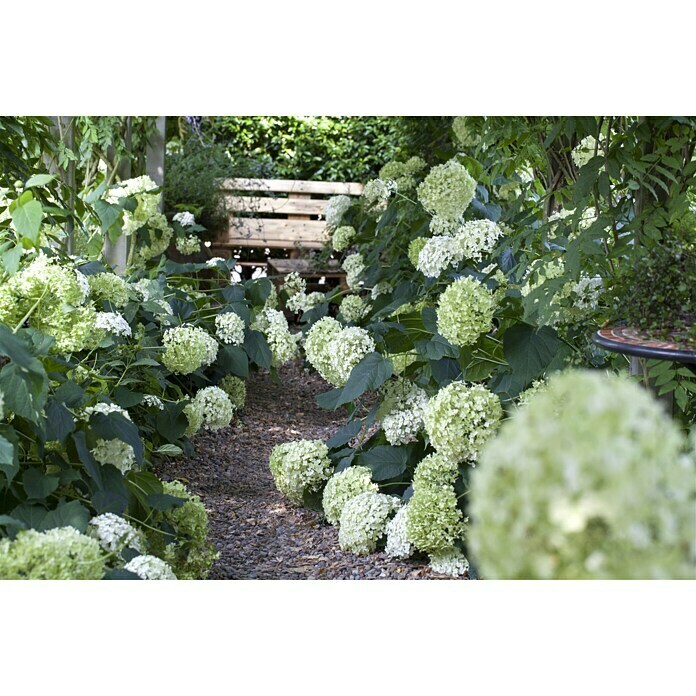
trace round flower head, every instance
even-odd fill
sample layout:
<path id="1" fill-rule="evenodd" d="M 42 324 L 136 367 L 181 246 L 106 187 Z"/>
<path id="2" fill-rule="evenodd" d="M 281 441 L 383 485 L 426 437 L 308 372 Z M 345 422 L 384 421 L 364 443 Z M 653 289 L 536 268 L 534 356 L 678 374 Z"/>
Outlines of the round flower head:
<path id="1" fill-rule="evenodd" d="M 334 251 L 341 252 L 348 248 L 351 244 L 356 235 L 355 229 L 351 226 L 341 226 L 336 229 L 332 236 L 332 243 Z"/>
<path id="2" fill-rule="evenodd" d="M 345 195 L 338 195 L 330 198 L 327 203 L 325 213 L 325 217 L 327 224 L 331 227 L 338 227 L 340 224 L 343 216 L 350 206 L 351 202 L 350 198 Z"/>
<path id="3" fill-rule="evenodd" d="M 497 306 L 496 295 L 492 292 L 481 282 L 471 277 L 460 277 L 455 282 L 448 286 L 440 296 L 437 311 L 437 324 L 438 332 L 454 346 L 462 347 L 473 345 L 481 335 L 491 330 L 493 317 Z"/>
<path id="4" fill-rule="evenodd" d="M 14 541 L 7 539 L 0 540 L 0 579 L 67 580 L 97 580 L 103 577 L 105 569 L 105 562 L 99 543 L 94 539 L 81 533 L 72 527 L 66 526 L 39 532 L 33 529 L 20 531 Z"/>
<path id="5" fill-rule="evenodd" d="M 144 552 L 144 542 L 142 533 L 134 527 L 125 519 L 113 513 L 103 513 L 91 519 L 88 528 L 88 535 L 97 540 L 99 544 L 106 552 L 119 554 L 126 546 L 140 553 Z"/>
<path id="6" fill-rule="evenodd" d="M 397 511 L 400 506 L 401 502 L 398 498 L 372 491 L 368 491 L 357 495 L 348 500 L 344 507 L 340 517 L 339 528 L 339 545 L 342 550 L 361 555 L 366 555 L 375 551 L 377 544 L 386 534 L 386 526 L 393 513 Z"/>
<path id="7" fill-rule="evenodd" d="M 414 547 L 408 539 L 407 534 L 406 525 L 410 509 L 408 504 L 401 507 L 393 518 L 387 523 L 386 530 L 387 539 L 385 547 L 385 552 L 389 557 L 404 559 L 410 557 L 414 551 Z"/>
<path id="8" fill-rule="evenodd" d="M 218 386 L 226 393 L 235 409 L 241 409 L 244 407 L 246 400 L 246 384 L 243 379 L 232 375 L 228 375 L 223 377 Z"/>
<path id="9" fill-rule="evenodd" d="M 141 580 L 176 580 L 177 578 L 169 565 L 164 561 L 156 556 L 148 555 L 141 555 L 134 558 L 125 565 L 124 569 L 137 575 Z"/>
<path id="10" fill-rule="evenodd" d="M 354 366 L 370 352 L 374 350 L 374 342 L 366 330 L 356 327 L 343 328 L 340 323 L 330 317 L 324 317 L 313 325 L 305 338 L 305 353 L 309 362 L 324 379 L 335 386 L 344 386 Z"/>
<path id="11" fill-rule="evenodd" d="M 423 427 L 423 415 L 428 399 L 424 390 L 413 383 L 403 379 L 397 379 L 386 383 L 381 389 L 383 400 L 377 414 L 386 438 L 391 445 L 401 445 L 414 441 Z"/>
<path id="12" fill-rule="evenodd" d="M 302 334 L 292 334 L 289 330 L 287 319 L 282 311 L 269 308 L 265 308 L 256 318 L 252 328 L 260 331 L 264 334 L 272 354 L 272 366 L 280 366 L 294 359 L 298 352 L 297 343 Z"/>
<path id="13" fill-rule="evenodd" d="M 412 157 L 404 163 L 396 161 L 389 162 L 382 167 L 379 173 L 380 179 L 394 181 L 397 190 L 402 193 L 413 189 L 416 185 L 416 181 L 415 176 L 428 166 L 421 157 Z"/>
<path id="14" fill-rule="evenodd" d="M 359 279 L 365 268 L 364 260 L 362 255 L 358 253 L 349 255 L 345 258 L 342 267 L 346 272 L 346 283 L 350 289 L 356 289 L 360 283 Z"/>
<path id="15" fill-rule="evenodd" d="M 215 318 L 216 334 L 218 338 L 222 343 L 234 345 L 241 345 L 244 341 L 244 334 L 245 324 L 243 319 L 233 312 L 227 312 L 222 314 L 218 314 Z"/>
<path id="16" fill-rule="evenodd" d="M 182 326 L 165 330 L 162 341 L 164 348 L 164 352 L 162 356 L 162 363 L 172 372 L 183 374 L 188 374 L 202 367 L 212 364 L 217 357 L 218 345 L 217 341 L 204 330 L 194 326 Z"/>
<path id="17" fill-rule="evenodd" d="M 388 294 L 392 292 L 392 288 L 391 284 L 387 281 L 379 281 L 371 290 L 371 299 L 375 300 L 381 295 Z"/>
<path id="18" fill-rule="evenodd" d="M 385 179 L 379 178 L 368 181 L 365 186 L 362 194 L 362 198 L 367 208 L 373 211 L 380 211 L 384 209 L 390 196 L 397 191 L 397 183 L 390 179 Z"/>
<path id="19" fill-rule="evenodd" d="M 121 314 L 110 312 L 97 312 L 95 319 L 95 327 L 100 330 L 119 336 L 129 337 L 133 334 L 130 326 Z"/>
<path id="20" fill-rule="evenodd" d="M 113 273 L 107 272 L 103 272 L 87 276 L 91 297 L 96 300 L 103 301 L 107 301 L 111 304 L 117 307 L 123 307 L 130 301 L 130 287 L 129 283 L 119 276 Z"/>
<path id="21" fill-rule="evenodd" d="M 463 215 L 473 199 L 477 184 L 464 166 L 455 160 L 451 160 L 445 164 L 439 165 L 432 168 L 424 180 L 418 187 L 417 192 L 419 200 L 428 212 L 449 220 L 455 220 Z"/>
<path id="22" fill-rule="evenodd" d="M 224 390 L 215 386 L 211 386 L 199 390 L 189 406 L 191 406 L 191 410 L 196 413 L 195 420 L 197 424 L 200 419 L 201 425 L 210 430 L 217 430 L 225 427 L 229 425 L 234 415 L 234 407 Z M 199 424 L 197 429 L 201 429 Z"/>
<path id="23" fill-rule="evenodd" d="M 414 267 L 418 266 L 420 252 L 429 240 L 425 237 L 417 237 L 410 242 L 407 253 L 409 260 Z"/>
<path id="24" fill-rule="evenodd" d="M 681 432 L 650 393 L 627 378 L 588 371 L 570 371 L 551 376 L 546 391 L 536 394 L 527 406 L 516 411 L 481 453 L 481 465 L 472 473 L 470 499 L 470 549 L 483 575 L 491 578 L 656 579 L 693 578 L 696 574 L 696 491 L 693 458 L 682 454 L 685 442 Z"/>
<path id="25" fill-rule="evenodd" d="M 186 227 L 191 226 L 195 224 L 195 216 L 188 211 L 185 211 L 177 213 L 172 217 L 173 221 L 178 222 L 182 227 Z"/>
<path id="26" fill-rule="evenodd" d="M 431 443 L 440 455 L 455 463 L 475 462 L 481 448 L 494 432 L 503 414 L 499 398 L 483 386 L 477 384 L 467 385 L 463 382 L 453 382 L 428 401 L 424 414 L 424 424 Z"/>
<path id="27" fill-rule="evenodd" d="M 192 255 L 200 252 L 201 248 L 200 238 L 193 234 L 176 237 L 175 244 L 176 250 L 183 255 Z"/>
<path id="28" fill-rule="evenodd" d="M 429 564 L 432 570 L 437 573 L 453 577 L 457 577 L 465 574 L 469 568 L 469 562 L 459 549 L 455 548 L 452 550 L 440 553 L 431 554 Z"/>
<path id="29" fill-rule="evenodd" d="M 352 322 L 357 323 L 363 318 L 369 309 L 369 305 L 364 299 L 357 295 L 348 295 L 343 298 L 340 307 L 340 313 L 343 319 L 347 322 Z"/>
<path id="30" fill-rule="evenodd" d="M 372 482 L 370 469 L 363 466 L 353 466 L 333 475 L 327 483 L 323 493 L 322 504 L 326 519 L 331 525 L 338 525 L 344 506 L 349 500 L 358 494 L 370 491 L 378 492 L 378 485 Z"/>
<path id="31" fill-rule="evenodd" d="M 103 465 L 109 464 L 115 467 L 124 474 L 133 469 L 135 462 L 135 454 L 132 446 L 118 439 L 112 439 L 106 440 L 99 437 L 91 451 L 92 454 L 97 461 Z"/>
<path id="32" fill-rule="evenodd" d="M 322 440 L 300 440 L 275 446 L 272 451 L 269 464 L 277 489 L 295 504 L 301 505 L 305 492 L 316 492 L 331 475 L 333 467 L 328 455 L 328 449 Z"/>
<path id="33" fill-rule="evenodd" d="M 444 236 L 436 236 L 427 240 L 420 251 L 417 258 L 416 268 L 427 277 L 431 277 L 438 278 L 448 267 L 459 265 L 464 257 L 462 245 L 456 237 Z"/>

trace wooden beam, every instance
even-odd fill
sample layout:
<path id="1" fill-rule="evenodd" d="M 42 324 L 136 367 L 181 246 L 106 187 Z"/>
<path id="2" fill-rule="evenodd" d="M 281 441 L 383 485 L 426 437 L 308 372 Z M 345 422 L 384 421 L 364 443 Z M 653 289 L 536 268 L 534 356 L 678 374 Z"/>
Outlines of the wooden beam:
<path id="1" fill-rule="evenodd" d="M 227 211 L 234 212 L 264 213 L 312 215 L 324 215 L 327 201 L 318 199 L 277 198 L 246 196 L 225 195 L 224 199 Z"/>
<path id="2" fill-rule="evenodd" d="M 355 182 L 333 182 L 289 180 L 234 178 L 223 180 L 220 185 L 220 190 L 231 191 L 260 191 L 286 193 L 304 193 L 328 195 L 360 195 L 364 188 L 363 184 Z"/>

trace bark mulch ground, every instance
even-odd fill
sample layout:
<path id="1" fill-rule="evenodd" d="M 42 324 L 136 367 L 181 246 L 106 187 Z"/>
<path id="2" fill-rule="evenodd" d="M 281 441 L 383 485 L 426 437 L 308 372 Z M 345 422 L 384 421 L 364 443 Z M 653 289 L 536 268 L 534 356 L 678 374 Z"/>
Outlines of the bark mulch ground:
<path id="1" fill-rule="evenodd" d="M 180 478 L 202 499 L 209 513 L 211 539 L 220 555 L 209 576 L 214 579 L 431 579 L 444 577 L 430 571 L 425 562 L 393 560 L 382 553 L 361 557 L 339 550 L 337 529 L 324 522 L 319 513 L 294 506 L 279 494 L 274 485 L 267 461 L 273 446 L 286 441 L 300 439 L 328 439 L 343 422 L 342 413 L 320 410 L 315 401 L 316 394 L 327 390 L 327 385 L 316 375 L 305 372 L 298 364 L 279 369 L 280 383 L 275 384 L 267 374 L 251 375 L 247 383 L 247 404 L 239 419 L 229 428 L 213 433 L 201 434 L 195 441 L 197 453 L 194 458 L 171 460 L 157 472 L 165 479 Z"/>

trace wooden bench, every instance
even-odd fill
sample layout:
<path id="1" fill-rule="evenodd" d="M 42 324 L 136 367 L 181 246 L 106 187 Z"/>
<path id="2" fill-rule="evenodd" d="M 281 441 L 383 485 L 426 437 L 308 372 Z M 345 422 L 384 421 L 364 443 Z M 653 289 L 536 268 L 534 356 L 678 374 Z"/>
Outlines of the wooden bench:
<path id="1" fill-rule="evenodd" d="M 326 205 L 329 197 L 337 195 L 359 196 L 364 189 L 361 183 L 235 178 L 222 181 L 220 187 L 229 216 L 228 228 L 219 232 L 212 241 L 211 251 L 214 255 L 228 258 L 241 249 L 269 249 L 275 258 L 266 258 L 269 265 L 278 261 L 293 261 L 270 268 L 273 272 L 284 275 L 296 269 L 304 278 L 333 275 L 341 281 L 345 275 L 339 270 L 323 272 L 314 270 L 306 259 L 299 258 L 305 250 L 321 249 L 329 238 L 325 220 Z"/>

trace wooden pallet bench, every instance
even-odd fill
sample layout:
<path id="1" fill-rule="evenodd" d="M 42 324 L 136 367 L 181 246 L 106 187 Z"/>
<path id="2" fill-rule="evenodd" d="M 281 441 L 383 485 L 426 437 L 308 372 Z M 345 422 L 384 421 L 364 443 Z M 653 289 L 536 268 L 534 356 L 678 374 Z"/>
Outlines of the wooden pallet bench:
<path id="1" fill-rule="evenodd" d="M 337 195 L 359 196 L 363 190 L 363 184 L 352 182 L 333 182 L 269 179 L 232 178 L 222 181 L 220 186 L 229 216 L 228 228 L 218 233 L 212 241 L 211 251 L 214 255 L 229 258 L 236 250 L 254 248 L 269 249 L 274 256 L 267 259 L 268 268 L 275 274 L 284 275 L 295 270 L 306 278 L 329 277 L 343 281 L 346 275 L 338 269 L 314 270 L 308 260 L 300 258 L 304 251 L 322 248 L 328 239 L 325 217 L 326 205 L 329 197 Z M 294 261 L 289 264 L 279 262 Z"/>

